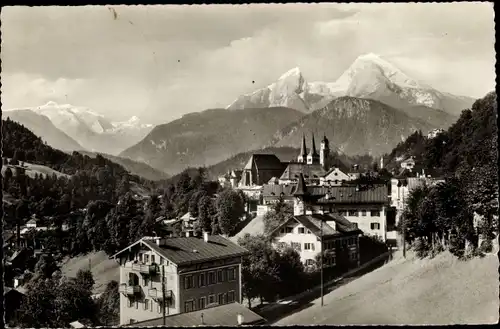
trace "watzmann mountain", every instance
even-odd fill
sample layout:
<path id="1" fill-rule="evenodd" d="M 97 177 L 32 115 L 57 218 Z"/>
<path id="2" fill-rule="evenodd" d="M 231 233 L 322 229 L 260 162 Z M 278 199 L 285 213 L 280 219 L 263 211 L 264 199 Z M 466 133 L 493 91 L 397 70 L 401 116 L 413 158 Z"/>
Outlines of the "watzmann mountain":
<path id="1" fill-rule="evenodd" d="M 347 70 L 334 82 L 307 82 L 303 76 L 299 68 L 295 68 L 282 75 L 277 81 L 266 87 L 241 96 L 228 106 L 229 109 L 258 108 L 276 106 L 286 106 L 307 113 L 323 107 L 330 101 L 338 97 L 347 96 L 377 100 L 404 111 L 411 116 L 432 120 L 437 117 L 440 124 L 450 124 L 455 121 L 462 110 L 471 106 L 475 99 L 441 92 L 408 76 L 394 65 L 375 54 L 370 53 L 357 58 Z"/>

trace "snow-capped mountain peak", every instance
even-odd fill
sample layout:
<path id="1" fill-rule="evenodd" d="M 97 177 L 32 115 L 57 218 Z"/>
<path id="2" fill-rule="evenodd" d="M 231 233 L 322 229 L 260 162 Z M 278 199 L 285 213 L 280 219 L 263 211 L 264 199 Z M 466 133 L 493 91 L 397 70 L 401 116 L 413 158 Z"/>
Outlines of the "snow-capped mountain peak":
<path id="1" fill-rule="evenodd" d="M 297 77 L 302 75 L 302 74 L 299 67 L 294 67 L 286 72 L 280 76 L 278 80 L 282 80 L 287 79 L 291 77 Z"/>

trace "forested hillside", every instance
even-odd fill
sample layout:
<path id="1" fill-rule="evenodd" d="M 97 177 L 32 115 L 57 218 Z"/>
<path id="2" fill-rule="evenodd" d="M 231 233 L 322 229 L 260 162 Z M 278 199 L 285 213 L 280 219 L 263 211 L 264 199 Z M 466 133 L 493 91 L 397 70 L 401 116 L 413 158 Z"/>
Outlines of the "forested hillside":
<path id="1" fill-rule="evenodd" d="M 470 110 L 464 110 L 458 121 L 445 132 L 432 139 L 428 139 L 418 134 L 412 136 L 404 143 L 399 146 L 399 151 L 393 151 L 393 157 L 401 150 L 417 156 L 417 162 L 421 162 L 424 169 L 437 171 L 445 178 L 445 182 L 433 187 L 425 186 L 415 189 L 408 199 L 406 210 L 403 215 L 407 233 L 406 238 L 419 252 L 422 256 L 447 248 L 460 258 L 482 250 L 486 251 L 491 250 L 491 241 L 498 233 L 498 165 L 497 102 L 495 93 L 491 93 L 476 101 Z M 479 215 L 478 221 L 473 215 Z"/>

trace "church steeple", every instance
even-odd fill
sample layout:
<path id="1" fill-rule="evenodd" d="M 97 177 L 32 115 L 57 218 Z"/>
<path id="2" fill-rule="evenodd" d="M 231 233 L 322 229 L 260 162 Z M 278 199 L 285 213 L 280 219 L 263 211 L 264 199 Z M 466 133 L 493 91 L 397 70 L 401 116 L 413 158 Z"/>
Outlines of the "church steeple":
<path id="1" fill-rule="evenodd" d="M 303 136 L 301 148 L 300 153 L 298 157 L 298 162 L 305 162 L 307 157 L 307 150 L 306 145 L 305 136 L 303 133 Z"/>
<path id="2" fill-rule="evenodd" d="M 315 164 L 319 163 L 319 155 L 316 150 L 315 144 L 314 133 L 312 136 L 312 146 L 309 153 L 307 157 L 307 164 Z"/>

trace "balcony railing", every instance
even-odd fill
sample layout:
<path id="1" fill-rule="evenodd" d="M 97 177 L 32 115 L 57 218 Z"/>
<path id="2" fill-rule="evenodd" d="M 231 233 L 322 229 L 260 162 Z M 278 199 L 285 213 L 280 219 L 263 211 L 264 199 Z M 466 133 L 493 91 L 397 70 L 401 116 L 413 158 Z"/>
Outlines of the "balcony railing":
<path id="1" fill-rule="evenodd" d="M 133 296 L 134 295 L 139 293 L 140 291 L 140 286 L 138 285 L 133 285 L 121 284 L 119 288 L 119 292 L 124 294 L 125 295 Z"/>
<path id="2" fill-rule="evenodd" d="M 139 263 L 133 263 L 132 266 L 132 270 L 137 271 L 143 274 L 155 275 L 158 273 L 159 269 L 157 264 L 145 265 L 147 264 Z"/>

